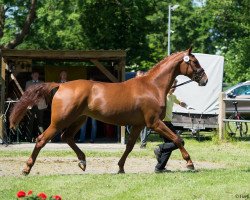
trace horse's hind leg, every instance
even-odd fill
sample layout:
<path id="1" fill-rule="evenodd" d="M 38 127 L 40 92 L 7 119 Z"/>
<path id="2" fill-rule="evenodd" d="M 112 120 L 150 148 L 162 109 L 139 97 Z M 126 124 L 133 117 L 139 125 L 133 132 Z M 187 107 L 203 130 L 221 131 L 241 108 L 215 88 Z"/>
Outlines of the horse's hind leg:
<path id="1" fill-rule="evenodd" d="M 73 149 L 77 156 L 80 162 L 78 164 L 80 168 L 84 171 L 85 171 L 86 167 L 86 157 L 85 155 L 79 148 L 76 144 L 74 140 L 74 137 L 75 135 L 79 130 L 83 124 L 86 120 L 87 117 L 85 116 L 81 116 L 63 132 L 61 136 L 62 140 L 63 141 L 65 142 Z"/>
<path id="2" fill-rule="evenodd" d="M 35 146 L 31 155 L 31 156 L 26 163 L 26 165 L 22 172 L 23 172 L 24 175 L 28 175 L 30 173 L 31 169 L 33 166 L 40 151 L 51 138 L 56 134 L 57 130 L 57 129 L 50 125 L 42 134 L 37 137 L 36 145 Z"/>
<path id="3" fill-rule="evenodd" d="M 131 151 L 132 151 L 136 141 L 138 137 L 141 130 L 142 130 L 143 126 L 134 126 L 133 125 L 132 130 L 128 138 L 128 140 L 125 151 L 122 156 L 118 163 L 119 169 L 118 173 L 125 173 L 124 169 L 124 165 L 127 157 Z"/>

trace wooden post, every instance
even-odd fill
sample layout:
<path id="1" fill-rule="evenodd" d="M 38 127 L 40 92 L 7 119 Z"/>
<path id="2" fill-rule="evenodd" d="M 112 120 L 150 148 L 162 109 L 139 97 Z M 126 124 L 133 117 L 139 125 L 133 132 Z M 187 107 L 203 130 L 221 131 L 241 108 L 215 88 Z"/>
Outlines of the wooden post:
<path id="1" fill-rule="evenodd" d="M 121 82 L 125 81 L 125 59 L 123 59 L 119 62 L 118 66 L 119 64 L 119 69 L 121 74 L 121 78 L 120 76 L 121 80 L 120 80 Z M 120 130 L 121 134 L 121 144 L 125 144 L 126 143 L 125 138 L 125 126 L 121 126 Z"/>
<path id="2" fill-rule="evenodd" d="M 0 138 L 3 138 L 4 136 L 3 129 L 4 131 L 3 125 L 4 127 L 4 120 L 3 122 L 4 118 L 3 120 L 4 111 L 5 95 L 5 81 L 6 77 L 5 76 L 5 72 L 7 65 L 4 60 L 2 56 L 1 63 L 1 97 L 0 114 Z"/>
<path id="3" fill-rule="evenodd" d="M 125 144 L 125 126 L 121 126 L 120 128 L 121 132 L 121 144 Z"/>
<path id="4" fill-rule="evenodd" d="M 24 92 L 22 88 L 16 78 L 12 72 L 11 74 L 11 78 L 15 83 L 18 89 L 21 94 L 21 96 Z"/>
<path id="5" fill-rule="evenodd" d="M 125 59 L 123 59 L 119 62 L 119 66 L 121 71 L 121 80 L 122 82 L 125 81 Z"/>
<path id="6" fill-rule="evenodd" d="M 225 93 L 223 92 L 221 92 L 219 96 L 219 113 L 218 117 L 219 133 L 219 139 L 222 140 L 224 139 L 225 129 L 225 123 L 222 121 L 224 120 L 226 115 L 225 112 L 225 101 L 223 100 L 225 97 Z"/>

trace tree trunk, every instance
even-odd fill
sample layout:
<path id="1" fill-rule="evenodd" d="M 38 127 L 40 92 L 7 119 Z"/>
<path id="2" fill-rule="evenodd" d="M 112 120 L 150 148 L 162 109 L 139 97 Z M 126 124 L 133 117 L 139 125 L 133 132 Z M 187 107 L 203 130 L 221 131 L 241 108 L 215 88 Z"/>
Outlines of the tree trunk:
<path id="1" fill-rule="evenodd" d="M 37 0 L 31 0 L 31 6 L 23 27 L 20 33 L 16 35 L 15 39 L 9 42 L 8 44 L 4 45 L 4 48 L 9 49 L 13 49 L 17 46 L 22 43 L 25 37 L 29 32 L 31 24 L 32 24 L 35 19 L 36 11 L 36 4 Z"/>

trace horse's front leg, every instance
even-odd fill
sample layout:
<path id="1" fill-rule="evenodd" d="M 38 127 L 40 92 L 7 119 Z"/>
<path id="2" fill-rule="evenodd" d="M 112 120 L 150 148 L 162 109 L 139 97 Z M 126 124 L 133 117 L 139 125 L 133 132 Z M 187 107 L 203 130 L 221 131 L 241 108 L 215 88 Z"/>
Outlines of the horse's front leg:
<path id="1" fill-rule="evenodd" d="M 28 175 L 30 173 L 31 169 L 35 163 L 37 157 L 40 151 L 46 144 L 56 133 L 57 129 L 56 130 L 53 126 L 49 126 L 42 134 L 38 136 L 36 140 L 36 144 L 32 153 L 30 157 L 26 163 L 26 165 L 22 172 L 24 175 Z"/>
<path id="2" fill-rule="evenodd" d="M 152 127 L 153 130 L 165 137 L 168 138 L 173 141 L 174 144 L 180 149 L 183 159 L 187 161 L 187 165 L 186 165 L 188 169 L 194 169 L 194 166 L 189 154 L 185 148 L 184 147 L 182 143 L 182 141 L 179 135 L 174 134 L 161 120 L 159 120 L 153 124 Z"/>
<path id="3" fill-rule="evenodd" d="M 124 169 L 124 165 L 127 157 L 131 151 L 132 151 L 136 141 L 140 133 L 140 132 L 143 128 L 143 126 L 133 126 L 130 134 L 128 138 L 128 142 L 127 142 L 125 151 L 122 156 L 118 163 L 119 169 L 118 173 L 125 173 Z"/>

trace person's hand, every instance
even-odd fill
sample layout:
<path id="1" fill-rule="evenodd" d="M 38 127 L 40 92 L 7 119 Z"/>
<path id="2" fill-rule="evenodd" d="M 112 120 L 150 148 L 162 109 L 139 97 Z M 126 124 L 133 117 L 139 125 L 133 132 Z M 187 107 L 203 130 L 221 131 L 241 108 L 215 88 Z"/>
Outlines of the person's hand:
<path id="1" fill-rule="evenodd" d="M 185 108 L 187 108 L 187 104 L 184 102 L 180 102 L 180 104 L 179 105 Z"/>
<path id="2" fill-rule="evenodd" d="M 179 105 L 189 110 L 195 110 L 193 107 L 189 106 L 184 102 L 180 102 L 180 104 Z"/>

